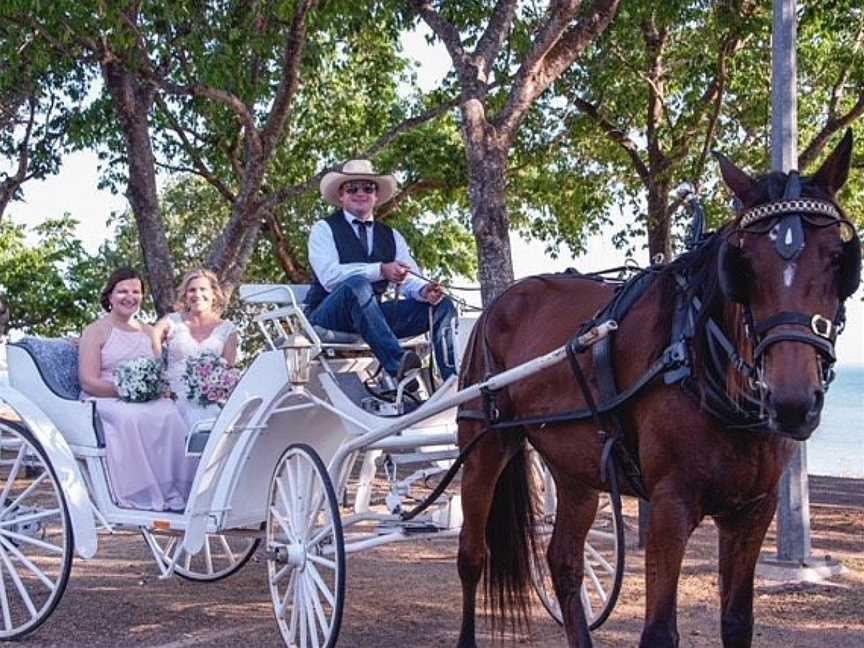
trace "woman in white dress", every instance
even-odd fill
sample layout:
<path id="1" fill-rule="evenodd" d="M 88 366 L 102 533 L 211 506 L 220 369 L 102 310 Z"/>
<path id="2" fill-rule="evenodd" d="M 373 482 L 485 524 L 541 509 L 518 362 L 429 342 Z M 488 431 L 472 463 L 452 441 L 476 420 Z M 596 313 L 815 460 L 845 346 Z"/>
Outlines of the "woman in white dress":
<path id="1" fill-rule="evenodd" d="M 188 399 L 188 391 L 182 377 L 185 371 L 187 359 L 208 352 L 222 356 L 231 367 L 238 359 L 238 334 L 233 324 L 220 316 L 226 301 L 217 277 L 213 272 L 203 269 L 197 269 L 185 274 L 178 291 L 180 298 L 175 307 L 176 312 L 161 319 L 154 327 L 157 339 L 167 346 L 167 362 L 166 375 L 171 389 L 177 396 L 177 405 L 190 428 L 201 419 L 218 417 L 219 407 L 214 405 L 203 407 Z"/>

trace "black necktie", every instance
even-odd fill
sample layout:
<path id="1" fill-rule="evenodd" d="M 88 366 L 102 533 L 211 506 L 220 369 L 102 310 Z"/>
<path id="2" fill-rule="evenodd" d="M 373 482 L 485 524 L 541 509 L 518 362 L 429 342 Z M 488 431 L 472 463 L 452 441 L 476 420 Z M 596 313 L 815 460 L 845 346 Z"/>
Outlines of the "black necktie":
<path id="1" fill-rule="evenodd" d="M 357 231 L 357 235 L 363 246 L 363 248 L 368 254 L 369 250 L 369 244 L 367 232 L 367 229 L 372 227 L 375 221 L 365 221 L 355 218 L 352 221 Z"/>

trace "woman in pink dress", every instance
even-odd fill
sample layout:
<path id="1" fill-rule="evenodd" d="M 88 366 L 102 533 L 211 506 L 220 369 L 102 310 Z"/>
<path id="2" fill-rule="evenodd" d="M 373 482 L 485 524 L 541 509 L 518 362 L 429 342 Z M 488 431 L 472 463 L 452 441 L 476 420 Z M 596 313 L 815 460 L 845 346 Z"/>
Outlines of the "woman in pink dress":
<path id="1" fill-rule="evenodd" d="M 200 420 L 217 417 L 220 411 L 218 406 L 214 405 L 204 407 L 188 399 L 188 388 L 183 379 L 187 359 L 209 352 L 224 358 L 229 366 L 234 366 L 238 359 L 239 342 L 236 328 L 231 322 L 220 318 L 226 300 L 217 277 L 213 272 L 205 269 L 196 269 L 185 275 L 178 290 L 179 300 L 175 307 L 176 312 L 161 319 L 153 328 L 158 342 L 167 344 L 167 362 L 166 375 L 171 389 L 177 397 L 177 405 L 190 428 Z"/>
<path id="2" fill-rule="evenodd" d="M 158 346 L 151 327 L 139 321 L 137 317 L 144 296 L 143 283 L 138 273 L 129 268 L 120 268 L 111 275 L 101 295 L 101 304 L 108 314 L 87 327 L 82 334 L 79 350 L 79 376 L 82 387 L 82 397 L 94 399 L 104 429 L 107 465 L 110 482 L 118 507 L 162 511 L 180 511 L 185 506 L 197 464 L 197 459 L 186 457 L 184 444 L 187 427 L 173 402 L 165 398 L 145 403 L 132 403 L 119 400 L 114 372 L 120 364 L 143 357 L 158 358 Z"/>

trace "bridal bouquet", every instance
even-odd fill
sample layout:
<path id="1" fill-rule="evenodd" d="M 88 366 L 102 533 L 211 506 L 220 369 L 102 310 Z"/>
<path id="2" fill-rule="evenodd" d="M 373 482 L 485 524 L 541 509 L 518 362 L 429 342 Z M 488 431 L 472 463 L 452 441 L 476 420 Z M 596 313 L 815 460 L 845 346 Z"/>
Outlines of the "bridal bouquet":
<path id="1" fill-rule="evenodd" d="M 118 394 L 120 399 L 127 402 L 140 403 L 158 399 L 166 393 L 168 385 L 164 377 L 162 363 L 157 360 L 149 358 L 138 358 L 120 364 L 115 370 L 115 375 Z"/>
<path id="2" fill-rule="evenodd" d="M 213 404 L 224 405 L 240 378 L 240 370 L 229 367 L 224 358 L 212 352 L 206 352 L 187 359 L 185 371 L 182 377 L 187 389 L 187 399 L 202 407 Z"/>

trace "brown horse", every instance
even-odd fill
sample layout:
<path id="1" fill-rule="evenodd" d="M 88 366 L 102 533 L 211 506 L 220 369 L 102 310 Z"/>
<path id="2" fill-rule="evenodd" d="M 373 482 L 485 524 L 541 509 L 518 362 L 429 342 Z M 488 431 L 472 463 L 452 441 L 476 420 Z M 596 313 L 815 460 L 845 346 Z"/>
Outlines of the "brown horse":
<path id="1" fill-rule="evenodd" d="M 722 640 L 726 648 L 751 646 L 754 571 L 764 537 L 776 507 L 778 480 L 794 448 L 817 428 L 833 360 L 833 341 L 843 321 L 843 303 L 860 281 L 861 248 L 858 236 L 834 200 L 847 178 L 852 147 L 851 131 L 812 177 L 773 173 L 755 179 L 718 154 L 723 179 L 743 205 L 735 219 L 671 264 L 653 269 L 649 287 L 620 322 L 612 346 L 617 383 L 623 391 L 635 384 L 671 343 L 677 303 L 696 308 L 689 338 L 689 388 L 654 380 L 617 410 L 621 446 L 641 467 L 642 484 L 653 506 L 646 555 L 646 605 L 641 647 L 678 646 L 676 614 L 677 585 L 687 539 L 705 516 L 712 516 L 718 528 Z M 502 421 L 534 418 L 522 427 L 490 428 L 488 421 L 460 418 L 459 445 L 475 442 L 465 461 L 462 482 L 463 523 L 457 564 L 463 592 L 463 619 L 458 646 L 475 646 L 476 589 L 482 574 L 492 618 L 514 623 L 525 616 L 530 597 L 533 514 L 525 461 L 526 440 L 538 451 L 550 469 L 557 488 L 557 514 L 547 558 L 570 646 L 592 646 L 580 595 L 583 572 L 583 546 L 595 515 L 599 492 L 610 490 L 600 471 L 604 437 L 591 419 L 544 427 L 535 419 L 588 406 L 569 363 L 563 362 L 501 390 L 494 399 Z M 462 369 L 463 387 L 562 346 L 615 295 L 611 284 L 573 275 L 548 275 L 519 281 L 492 303 L 476 326 Z M 596 362 L 590 352 L 576 356 L 594 401 L 602 406 Z M 717 360 L 718 346 L 706 332 L 710 321 L 723 333 L 731 354 Z M 464 409 L 490 412 L 490 406 L 477 400 Z M 622 478 L 621 492 L 634 495 L 634 487 Z"/>

